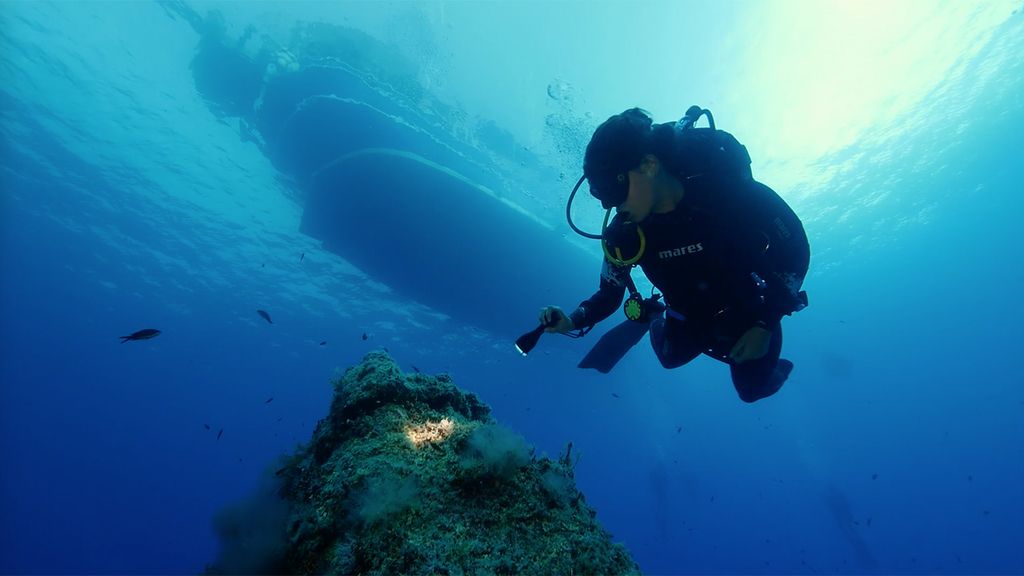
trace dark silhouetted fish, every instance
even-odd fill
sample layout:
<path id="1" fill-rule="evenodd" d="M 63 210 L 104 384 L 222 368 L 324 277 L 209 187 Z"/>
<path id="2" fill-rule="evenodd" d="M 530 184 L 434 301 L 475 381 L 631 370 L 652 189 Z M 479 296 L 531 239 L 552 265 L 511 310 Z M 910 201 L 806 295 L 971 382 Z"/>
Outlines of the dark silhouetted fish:
<path id="1" fill-rule="evenodd" d="M 225 429 L 221 428 L 218 433 L 217 438 L 218 441 L 221 437 Z"/>
<path id="2" fill-rule="evenodd" d="M 208 424 L 204 424 L 204 428 L 207 430 L 210 430 L 210 426 Z"/>
<path id="3" fill-rule="evenodd" d="M 612 396 L 616 398 L 620 398 L 620 396 L 616 393 L 612 392 L 614 393 L 611 393 Z"/>
<path id="4" fill-rule="evenodd" d="M 363 333 L 362 336 L 362 340 L 364 340 L 364 341 L 368 339 L 368 335 L 365 333 Z"/>
<path id="5" fill-rule="evenodd" d="M 846 496 L 834 485 L 830 483 L 826 487 L 825 501 L 828 509 L 832 514 L 845 540 L 852 546 L 858 557 L 858 562 L 862 567 L 870 568 L 878 565 L 869 546 L 854 527 L 858 525 L 855 520 L 854 516 Z"/>
<path id="6" fill-rule="evenodd" d="M 128 341 L 145 340 L 153 338 L 161 334 L 161 331 L 156 329 L 143 329 L 126 336 L 121 336 L 121 343 L 124 343 Z"/>
<path id="7" fill-rule="evenodd" d="M 325 346 L 327 343 L 327 341 L 321 341 L 319 345 L 321 346 Z"/>
<path id="8" fill-rule="evenodd" d="M 264 318 L 268 323 L 273 324 L 273 323 L 270 316 L 266 311 L 262 310 L 257 310 L 257 314 Z"/>
<path id="9" fill-rule="evenodd" d="M 273 401 L 274 398 L 272 397 L 270 397 L 264 402 L 268 404 Z"/>
<path id="10" fill-rule="evenodd" d="M 300 256 L 300 262 L 302 262 L 304 258 L 304 251 Z"/>

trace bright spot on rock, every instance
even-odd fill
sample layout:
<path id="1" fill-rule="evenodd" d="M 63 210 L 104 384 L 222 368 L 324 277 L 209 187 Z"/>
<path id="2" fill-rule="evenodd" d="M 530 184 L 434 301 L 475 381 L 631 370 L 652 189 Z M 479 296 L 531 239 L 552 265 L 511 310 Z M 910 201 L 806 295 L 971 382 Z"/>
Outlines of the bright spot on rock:
<path id="1" fill-rule="evenodd" d="M 407 426 L 405 432 L 407 437 L 414 446 L 418 448 L 427 443 L 433 443 L 442 441 L 449 437 L 454 430 L 454 422 L 448 418 L 444 418 L 439 421 L 428 421 L 417 426 Z"/>

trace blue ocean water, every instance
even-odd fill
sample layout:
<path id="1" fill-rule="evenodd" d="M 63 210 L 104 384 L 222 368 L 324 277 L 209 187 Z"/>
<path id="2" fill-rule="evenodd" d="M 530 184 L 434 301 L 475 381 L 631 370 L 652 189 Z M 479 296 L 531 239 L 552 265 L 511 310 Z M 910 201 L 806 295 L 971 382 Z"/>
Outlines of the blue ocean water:
<path id="1" fill-rule="evenodd" d="M 447 373 L 492 406 L 497 419 L 552 456 L 571 441 L 580 456 L 575 478 L 604 526 L 629 549 L 645 574 L 754 573 L 1024 574 L 1024 384 L 1016 355 L 1024 318 L 1024 266 L 1020 257 L 1024 153 L 1024 18 L 1019 2 L 767 3 L 762 5 L 686 3 L 0 3 L 0 383 L 0 573 L 195 573 L 217 555 L 215 513 L 258 489 L 279 456 L 305 441 L 331 401 L 330 376 L 384 346 L 405 369 Z M 724 367 L 706 358 L 666 372 L 642 343 L 608 376 L 574 368 L 598 333 L 578 341 L 546 335 L 528 359 L 517 356 L 510 342 L 536 322 L 530 311 L 550 303 L 570 309 L 597 287 L 600 248 L 571 235 L 563 208 L 591 132 L 603 118 L 638 105 L 665 122 L 695 103 L 704 105 L 752 151 L 754 174 L 780 192 L 802 217 L 811 240 L 810 307 L 785 321 L 785 350 L 797 369 L 779 394 L 750 406 L 737 400 Z M 313 159 L 371 146 L 416 148 L 483 186 L 493 202 L 472 213 L 434 191 L 438 208 L 405 215 L 409 199 L 363 182 L 377 209 L 339 213 L 333 228 L 356 232 L 335 250 L 304 231 Z M 534 262 L 558 253 L 593 269 L 592 277 L 552 278 L 546 283 L 472 274 L 471 246 L 491 244 Z M 523 230 L 473 227 L 473 237 L 460 237 L 459 221 L 478 222 L 498 205 L 522 216 Z M 422 262 L 403 261 L 387 238 L 426 246 L 437 267 L 403 277 Z M 334 114 L 360 113 L 360 123 L 299 122 L 317 104 Z M 451 222 L 441 243 L 406 235 L 433 221 Z M 577 220 L 598 228 L 601 214 L 585 194 L 574 209 Z M 121 344 L 119 337 L 145 327 L 163 331 L 156 339 Z"/>

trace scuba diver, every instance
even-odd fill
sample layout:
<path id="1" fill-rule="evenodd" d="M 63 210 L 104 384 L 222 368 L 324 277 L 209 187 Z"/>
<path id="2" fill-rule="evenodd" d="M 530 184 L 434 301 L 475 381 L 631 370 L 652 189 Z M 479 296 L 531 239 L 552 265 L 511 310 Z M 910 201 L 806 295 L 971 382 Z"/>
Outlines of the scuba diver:
<path id="1" fill-rule="evenodd" d="M 570 196 L 566 211 L 570 226 L 584 236 L 601 240 L 605 254 L 598 291 L 568 315 L 556 305 L 542 308 L 532 345 L 543 331 L 579 337 L 612 314 L 629 290 L 624 309 L 628 320 L 607 333 L 579 365 L 607 372 L 647 331 L 659 361 L 667 369 L 682 366 L 703 353 L 729 365 L 734 385 L 742 401 L 753 402 L 778 392 L 793 368 L 792 362 L 780 358 L 782 343 L 781 318 L 807 306 L 807 298 L 801 287 L 809 266 L 810 248 L 801 221 L 782 198 L 752 177 L 748 152 L 730 133 L 716 129 L 711 112 L 693 105 L 680 121 L 655 125 L 647 112 L 635 107 L 610 118 L 597 128 L 585 151 L 584 172 Z M 606 212 L 602 235 L 589 234 L 576 227 L 569 214 L 572 200 L 585 178 Z M 637 290 L 629 272 L 637 265 L 660 293 L 644 298 Z M 693 126 L 703 116 L 708 117 L 709 129 Z M 612 208 L 617 212 L 609 224 Z"/>

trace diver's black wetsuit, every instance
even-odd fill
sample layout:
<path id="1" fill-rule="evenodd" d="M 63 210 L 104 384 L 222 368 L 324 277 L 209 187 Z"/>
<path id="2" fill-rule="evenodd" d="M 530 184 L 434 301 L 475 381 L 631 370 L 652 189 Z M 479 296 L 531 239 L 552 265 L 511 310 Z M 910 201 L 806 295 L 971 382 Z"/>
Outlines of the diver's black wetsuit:
<path id="1" fill-rule="evenodd" d="M 781 317 L 806 306 L 806 296 L 799 290 L 809 265 L 809 245 L 801 222 L 789 206 L 770 188 L 752 179 L 737 177 L 700 177 L 684 181 L 685 192 L 681 203 L 670 213 L 650 214 L 641 225 L 647 243 L 638 265 L 663 296 L 669 308 L 666 319 L 656 319 L 651 326 L 651 343 L 663 366 L 675 369 L 703 353 L 730 364 L 734 384 L 742 399 L 749 402 L 771 395 L 780 388 L 792 364 L 780 374 L 776 369 L 782 344 Z M 606 258 L 601 274 L 600 289 L 569 316 L 577 328 L 588 327 L 608 317 L 620 306 L 625 292 L 629 267 L 614 266 Z M 764 357 L 737 365 L 726 357 L 740 336 L 760 321 L 773 333 L 769 350 Z M 610 248 L 620 247 L 623 260 L 635 256 L 640 246 L 635 226 L 619 214 L 604 233 Z"/>

